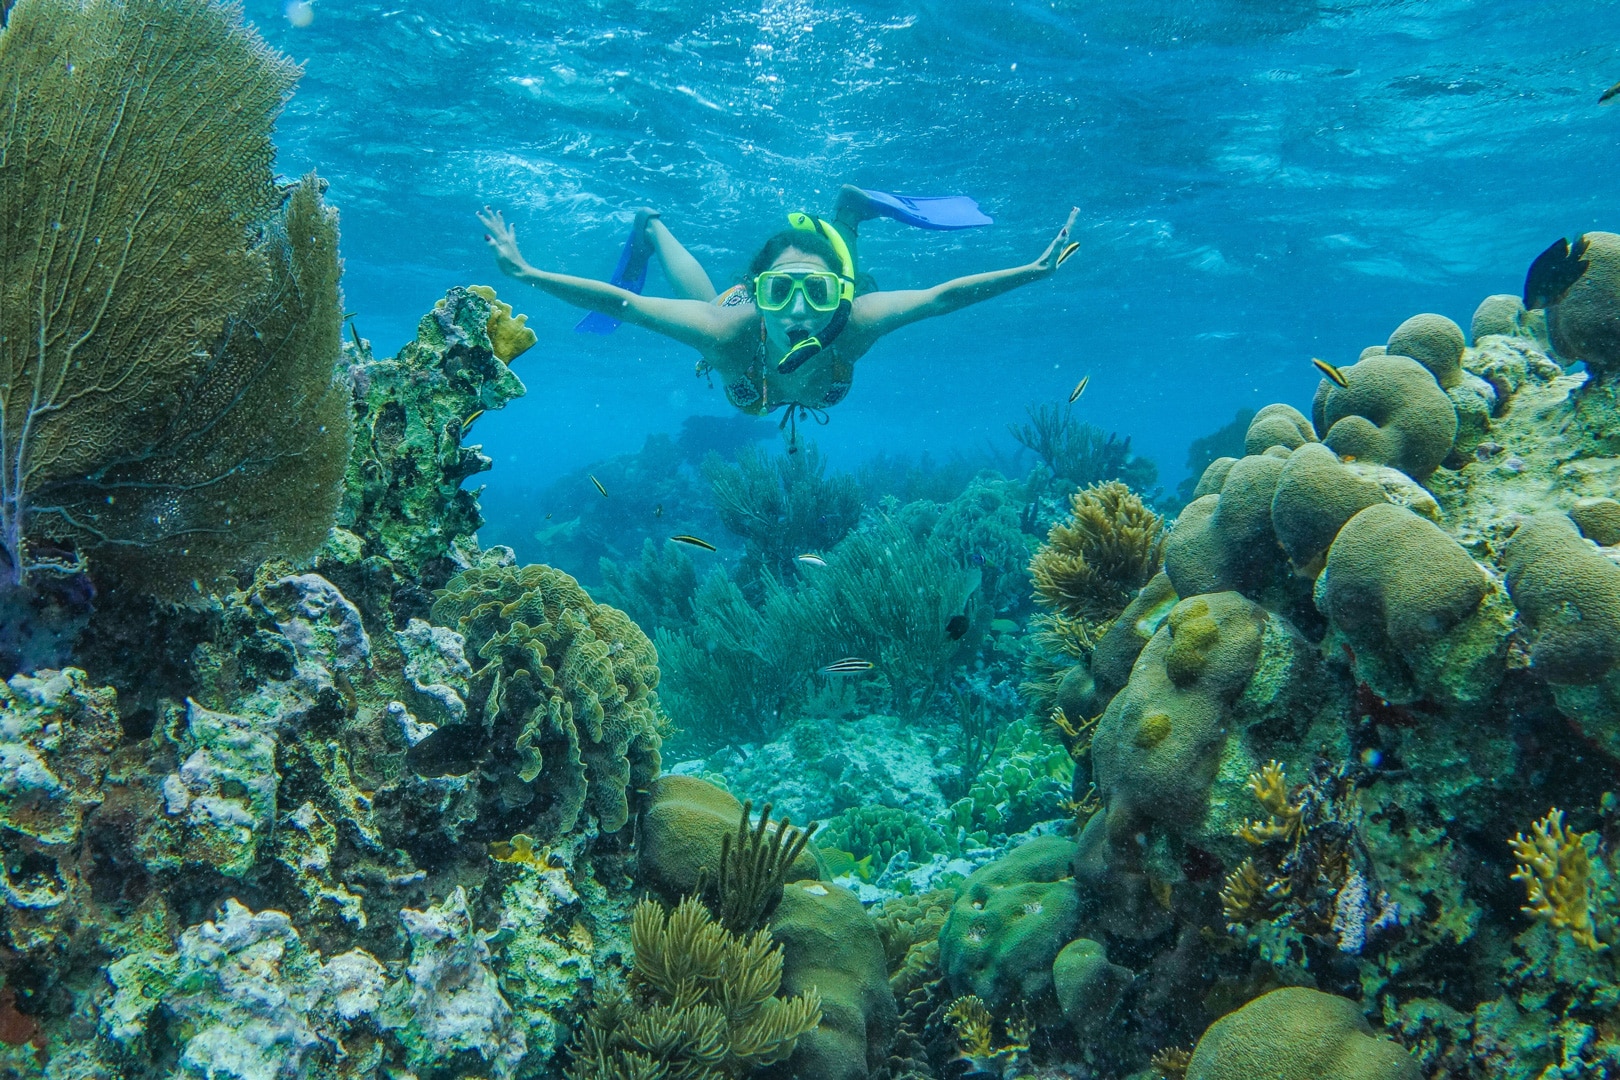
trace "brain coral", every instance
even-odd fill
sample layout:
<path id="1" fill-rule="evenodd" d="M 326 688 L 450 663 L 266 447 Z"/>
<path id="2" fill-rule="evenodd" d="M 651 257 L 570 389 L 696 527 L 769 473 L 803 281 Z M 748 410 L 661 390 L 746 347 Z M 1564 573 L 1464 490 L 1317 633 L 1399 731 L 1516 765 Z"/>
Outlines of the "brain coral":
<path id="1" fill-rule="evenodd" d="M 1164 567 L 1176 592 L 1183 597 L 1230 590 L 1252 593 L 1259 589 L 1282 560 L 1270 520 L 1272 502 L 1285 460 L 1271 455 L 1251 454 L 1232 464 L 1217 494 L 1201 496 L 1184 509 L 1165 544 Z"/>
<path id="2" fill-rule="evenodd" d="M 1381 501 L 1358 512 L 1345 524 L 1329 549 L 1326 566 L 1316 585 L 1317 603 L 1354 651 L 1358 676 L 1384 698 L 1407 703 L 1428 696 L 1438 700 L 1473 701 L 1489 695 L 1499 680 L 1508 629 L 1494 585 L 1463 548 L 1435 524 L 1405 508 Z"/>
<path id="3" fill-rule="evenodd" d="M 1582 360 L 1596 375 L 1610 376 L 1620 371 L 1620 235 L 1607 232 L 1589 232 L 1584 234 L 1587 268 L 1561 300 L 1546 309 L 1552 345 L 1566 358 Z"/>
<path id="4" fill-rule="evenodd" d="M 1526 623 L 1536 631 L 1531 663 L 1552 683 L 1584 684 L 1598 681 L 1620 664 L 1620 567 L 1601 554 L 1590 540 L 1584 539 L 1566 514 L 1543 514 L 1530 519 L 1514 533 L 1505 550 L 1508 591 Z"/>
<path id="5" fill-rule="evenodd" d="M 1249 455 L 1262 454 L 1271 447 L 1279 445 L 1291 450 L 1310 442 L 1315 442 L 1317 437 L 1309 419 L 1292 406 L 1278 403 L 1263 407 L 1252 419 L 1245 435 L 1245 453 Z"/>
<path id="6" fill-rule="evenodd" d="M 1387 500 L 1382 487 L 1342 464 L 1335 453 L 1322 444 L 1310 444 L 1297 449 L 1283 465 L 1271 507 L 1271 519 L 1275 533 L 1298 573 L 1313 575 L 1320 570 L 1322 560 L 1342 525 L 1363 508 Z"/>
<path id="7" fill-rule="evenodd" d="M 660 711 L 654 691 L 659 679 L 656 650 L 637 626 L 619 610 L 593 602 L 572 577 L 547 565 L 516 567 L 485 564 L 459 573 L 439 592 L 431 612 L 435 623 L 453 626 L 466 637 L 467 655 L 485 661 L 472 675 L 468 712 L 483 722 L 445 726 L 414 747 L 411 761 L 418 771 L 478 772 L 483 809 L 477 828 L 502 839 L 519 830 L 548 843 L 573 829 L 584 811 L 593 814 L 603 832 L 615 832 L 629 820 L 628 788 L 646 786 L 659 769 Z"/>
<path id="8" fill-rule="evenodd" d="M 1340 370 L 1349 384 L 1341 388 L 1324 379 L 1318 392 L 1318 429 L 1327 429 L 1322 441 L 1331 449 L 1344 456 L 1397 468 L 1418 480 L 1424 480 L 1447 457 L 1456 436 L 1458 423 L 1455 406 L 1427 369 L 1409 357 L 1391 355 L 1375 355 Z"/>
<path id="9" fill-rule="evenodd" d="M 1461 381 L 1463 374 L 1461 362 L 1466 343 L 1462 330 L 1453 320 L 1438 314 L 1419 314 L 1408 319 L 1395 330 L 1389 339 L 1386 348 L 1387 355 L 1411 357 L 1427 369 L 1443 389 L 1450 389 Z"/>
<path id="10" fill-rule="evenodd" d="M 1417 1064 L 1403 1048 L 1391 1041 L 1376 1036 L 1354 1002 L 1304 987 L 1285 987 L 1266 994 L 1216 1021 L 1201 1037 L 1185 1075 L 1190 1080 L 1419 1080 Z"/>

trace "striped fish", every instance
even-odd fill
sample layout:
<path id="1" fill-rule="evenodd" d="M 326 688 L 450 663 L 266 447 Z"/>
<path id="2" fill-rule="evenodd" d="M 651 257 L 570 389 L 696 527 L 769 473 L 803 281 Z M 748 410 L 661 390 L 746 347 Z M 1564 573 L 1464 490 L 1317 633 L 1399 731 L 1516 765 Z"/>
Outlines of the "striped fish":
<path id="1" fill-rule="evenodd" d="M 671 541 L 699 548 L 708 551 L 713 552 L 717 550 L 715 546 L 697 537 L 685 534 L 680 534 L 670 537 Z"/>
<path id="2" fill-rule="evenodd" d="M 818 673 L 824 675 L 849 675 L 862 673 L 871 670 L 875 665 L 871 661 L 856 657 L 846 657 L 818 669 Z"/>

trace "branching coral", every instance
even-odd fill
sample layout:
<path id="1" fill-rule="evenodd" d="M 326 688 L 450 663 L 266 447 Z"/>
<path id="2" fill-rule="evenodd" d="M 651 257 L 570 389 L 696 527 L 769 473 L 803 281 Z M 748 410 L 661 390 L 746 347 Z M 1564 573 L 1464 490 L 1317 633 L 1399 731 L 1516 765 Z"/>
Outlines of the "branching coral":
<path id="1" fill-rule="evenodd" d="M 611 993 L 595 1008 L 571 1047 L 570 1080 L 717 1080 L 745 1075 L 756 1068 L 782 1061 L 792 1053 L 800 1036 L 816 1027 L 821 1017 L 820 997 L 815 991 L 787 999 L 775 997 L 782 975 L 783 953 L 764 930 L 743 938 L 720 927 L 696 898 L 688 897 L 669 915 L 654 901 L 641 901 L 632 916 L 631 941 L 635 956 L 630 985 L 635 1001 Z"/>
<path id="2" fill-rule="evenodd" d="M 1220 893 L 1223 911 L 1229 926 L 1251 923 L 1270 918 L 1277 914 L 1292 891 L 1287 880 L 1266 881 L 1254 860 L 1250 858 L 1245 860 L 1227 878 Z"/>
<path id="3" fill-rule="evenodd" d="M 0 44 L 0 259 L 6 269 L 0 313 L 0 581 L 13 585 L 38 572 L 83 569 L 88 556 L 140 587 L 174 599 L 196 594 L 244 560 L 278 554 L 308 556 L 324 538 L 339 496 L 350 431 L 347 388 L 336 376 L 340 325 L 335 215 L 320 204 L 318 180 L 307 178 L 288 198 L 273 183 L 271 127 L 297 75 L 296 68 L 242 24 L 240 10 L 217 2 L 31 0 L 15 9 Z"/>
<path id="4" fill-rule="evenodd" d="M 1030 565 L 1037 600 L 1058 615 L 1098 622 L 1110 620 L 1122 610 L 1133 594 L 1157 572 L 1163 560 L 1164 536 L 1163 518 L 1149 510 L 1126 485 L 1117 481 L 1095 485 L 1072 495 L 1069 520 L 1054 525 Z"/>
<path id="5" fill-rule="evenodd" d="M 1004 1025 L 1008 1043 L 999 1047 L 993 1045 L 993 1018 L 984 1001 L 971 993 L 956 999 L 945 1013 L 945 1018 L 954 1028 L 960 1047 L 958 1059 L 968 1064 L 969 1072 L 1004 1076 L 1015 1070 L 1029 1050 L 1028 1041 L 1034 1028 L 1025 1018 L 1017 1018 Z"/>
<path id="6" fill-rule="evenodd" d="M 961 613 L 980 583 L 980 574 L 964 570 L 937 542 L 920 540 L 886 517 L 847 537 L 828 557 L 828 563 L 800 594 L 796 616 L 827 662 L 844 655 L 869 659 L 888 684 L 897 713 L 914 719 L 927 708 L 944 685 L 961 642 L 947 631 L 952 618 Z"/>
<path id="7" fill-rule="evenodd" d="M 629 819 L 628 792 L 652 779 L 659 766 L 661 713 L 654 690 L 659 680 L 656 650 L 622 611 L 592 601 L 572 577 L 550 567 L 482 565 L 454 576 L 432 606 L 435 622 L 456 627 L 466 638 L 467 652 L 485 661 L 473 676 L 468 705 L 484 724 L 453 724 L 439 729 L 413 748 L 411 762 L 423 774 L 458 771 L 435 762 L 468 754 L 483 765 L 478 771 L 485 810 L 478 824 L 492 839 L 510 835 L 519 820 L 537 843 L 549 843 L 573 829 L 583 811 L 592 812 L 604 832 L 616 832 Z"/>
<path id="8" fill-rule="evenodd" d="M 1519 832 L 1509 843 L 1519 864 L 1511 878 L 1526 884 L 1528 902 L 1521 910 L 1549 923 L 1554 929 L 1567 929 L 1574 940 L 1592 950 L 1604 950 L 1609 946 L 1598 940 L 1593 914 L 1594 890 L 1589 843 L 1595 842 L 1595 834 L 1575 832 L 1565 828 L 1563 811 L 1553 808 L 1533 826 L 1529 836 Z"/>
<path id="9" fill-rule="evenodd" d="M 1251 844 L 1260 845 L 1276 840 L 1296 842 L 1301 836 L 1303 807 L 1299 804 L 1290 801 L 1285 770 L 1279 762 L 1269 761 L 1260 771 L 1250 775 L 1247 786 L 1256 799 L 1270 816 L 1264 821 L 1248 820 L 1238 830 L 1238 835 Z"/>

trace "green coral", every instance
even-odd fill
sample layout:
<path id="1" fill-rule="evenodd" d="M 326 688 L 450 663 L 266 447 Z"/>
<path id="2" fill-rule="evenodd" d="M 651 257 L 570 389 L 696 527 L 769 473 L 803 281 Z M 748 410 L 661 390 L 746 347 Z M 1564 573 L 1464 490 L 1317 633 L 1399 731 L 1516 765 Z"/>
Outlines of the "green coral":
<path id="1" fill-rule="evenodd" d="M 880 805 L 863 805 L 847 809 L 827 821 L 817 833 L 820 845 L 852 853 L 858 860 L 869 855 L 875 871 L 881 871 L 897 853 L 904 851 L 914 863 L 926 862 L 932 855 L 947 850 L 948 843 L 928 820 L 912 811 Z"/>
<path id="2" fill-rule="evenodd" d="M 745 540 L 747 546 L 744 585 L 751 592 L 765 577 L 778 581 L 793 581 L 798 571 L 797 556 L 804 553 L 824 553 L 840 541 L 859 521 L 861 506 L 858 486 L 853 477 L 843 473 L 828 478 L 824 459 L 812 443 L 796 452 L 771 458 L 753 446 L 745 449 L 730 463 L 711 452 L 700 467 L 712 490 L 716 509 L 726 529 Z"/>
<path id="3" fill-rule="evenodd" d="M 605 994 L 570 1047 L 569 1080 L 645 1080 L 670 1074 L 693 1080 L 717 1080 L 744 1075 L 786 1059 L 822 1018 L 821 997 L 813 986 L 790 998 L 776 996 L 783 983 L 784 952 L 765 930 L 742 938 L 723 929 L 697 900 L 690 897 L 668 914 L 654 901 L 643 901 L 633 912 L 631 935 L 635 958 L 630 979 L 635 1001 L 614 993 Z"/>
<path id="4" fill-rule="evenodd" d="M 660 712 L 654 689 L 659 682 L 658 656 L 650 641 L 620 610 L 593 602 L 570 575 L 540 564 L 520 568 L 485 563 L 454 576 L 434 601 L 433 620 L 456 627 L 465 636 L 468 652 L 485 662 L 472 675 L 469 707 L 484 722 L 443 727 L 415 747 L 416 760 L 425 765 L 465 741 L 479 746 L 481 796 L 486 808 L 478 827 L 491 836 L 511 835 L 520 819 L 535 838 L 546 843 L 572 830 L 586 811 L 604 832 L 616 832 L 629 820 L 629 789 L 644 787 L 659 770 Z"/>
<path id="5" fill-rule="evenodd" d="M 1074 760 L 1062 745 L 1044 734 L 1041 725 L 1025 718 L 1013 721 L 1002 733 L 988 761 L 964 797 L 951 804 L 941 822 L 958 844 L 967 841 L 984 843 L 992 836 L 1017 833 L 1042 820 L 1060 816 L 1074 776 Z"/>
<path id="6" fill-rule="evenodd" d="M 13 480 L 0 496 L 0 586 L 15 586 L 38 571 L 112 570 L 127 586 L 194 603 L 246 560 L 313 554 L 331 523 L 349 444 L 348 388 L 340 377 L 337 215 L 322 204 L 313 174 L 288 191 L 274 182 L 270 132 L 299 72 L 225 4 L 151 0 L 86 5 L 66 0 L 25 0 L 12 10 L 0 44 L 0 256 L 7 270 L 0 320 L 0 471 Z"/>
<path id="7" fill-rule="evenodd" d="M 1073 842 L 1052 835 L 1029 840 L 999 859 L 975 871 L 965 882 L 939 935 L 941 967 L 954 994 L 975 994 L 1000 1013 L 1017 1008 L 1054 1018 L 1058 1012 L 1053 979 L 1053 963 L 1078 926 L 1081 900 L 1070 870 L 1076 848 Z"/>

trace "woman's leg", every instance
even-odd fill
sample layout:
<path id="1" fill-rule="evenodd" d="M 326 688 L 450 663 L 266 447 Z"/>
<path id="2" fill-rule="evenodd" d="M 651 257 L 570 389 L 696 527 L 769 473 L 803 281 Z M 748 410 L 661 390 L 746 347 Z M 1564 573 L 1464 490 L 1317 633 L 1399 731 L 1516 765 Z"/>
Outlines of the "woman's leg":
<path id="1" fill-rule="evenodd" d="M 708 275 L 698 262 L 664 225 L 657 215 L 647 217 L 644 232 L 650 241 L 664 271 L 679 298 L 700 300 L 707 302 L 715 299 L 717 292 Z"/>
<path id="2" fill-rule="evenodd" d="M 858 293 L 876 291 L 875 281 L 860 271 L 858 252 L 858 226 L 863 221 L 879 215 L 870 209 L 870 202 L 862 191 L 852 185 L 844 185 L 835 206 L 833 224 L 846 244 L 854 267 Z"/>

